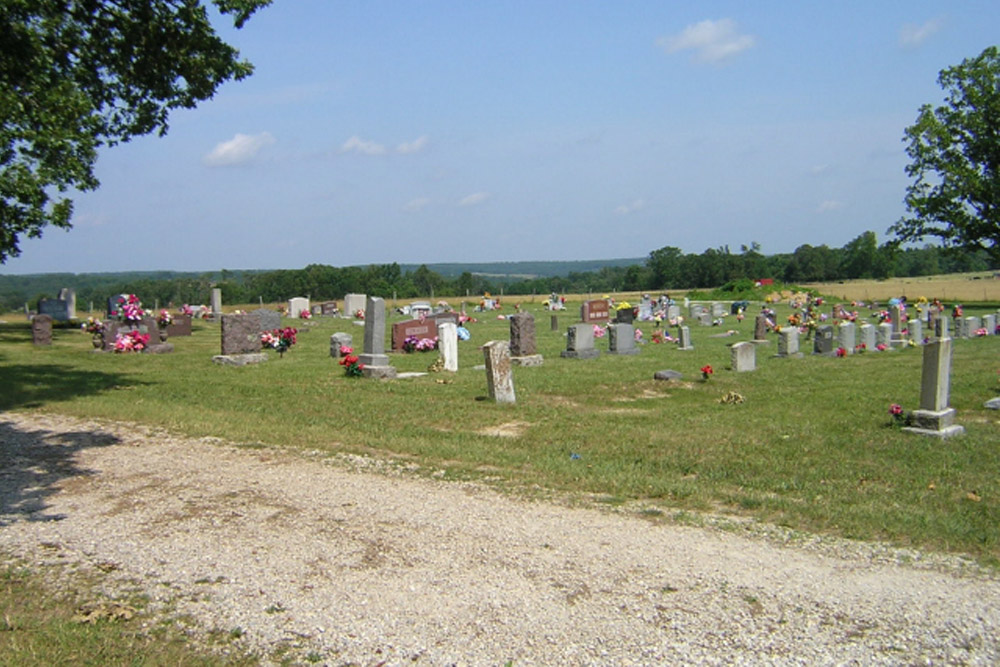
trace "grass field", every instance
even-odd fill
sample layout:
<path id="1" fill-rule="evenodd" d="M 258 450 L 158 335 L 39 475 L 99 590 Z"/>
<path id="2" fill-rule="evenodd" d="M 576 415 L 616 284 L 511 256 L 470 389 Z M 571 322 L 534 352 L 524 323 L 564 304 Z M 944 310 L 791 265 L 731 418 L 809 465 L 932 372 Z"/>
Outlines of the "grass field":
<path id="1" fill-rule="evenodd" d="M 1000 278 L 994 277 L 994 272 L 977 273 L 908 278 L 895 278 L 881 281 L 873 280 L 854 280 L 830 283 L 818 283 L 803 285 L 823 294 L 847 300 L 864 301 L 879 300 L 883 302 L 893 297 L 907 296 L 911 302 L 922 296 L 931 299 L 937 298 L 945 302 L 978 303 L 1000 303 Z"/>

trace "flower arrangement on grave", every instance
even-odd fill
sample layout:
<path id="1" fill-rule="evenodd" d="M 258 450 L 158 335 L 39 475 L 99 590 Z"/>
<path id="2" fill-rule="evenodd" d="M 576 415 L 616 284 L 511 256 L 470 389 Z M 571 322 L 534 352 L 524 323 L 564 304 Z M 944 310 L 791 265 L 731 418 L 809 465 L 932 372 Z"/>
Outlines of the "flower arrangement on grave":
<path id="1" fill-rule="evenodd" d="M 162 309 L 159 313 L 156 320 L 158 326 L 164 328 L 170 325 L 173 321 L 173 317 L 168 310 Z"/>
<path id="2" fill-rule="evenodd" d="M 141 333 L 136 330 L 126 332 L 117 334 L 114 346 L 114 352 L 119 353 L 141 352 L 148 346 L 150 335 Z"/>
<path id="3" fill-rule="evenodd" d="M 459 326 L 456 330 L 457 335 L 458 339 L 462 341 L 466 341 L 471 338 L 471 334 L 467 328 L 463 326 Z"/>
<path id="4" fill-rule="evenodd" d="M 306 309 L 304 309 L 299 312 L 299 318 L 304 320 L 308 320 L 311 319 L 312 315 L 310 311 Z"/>
<path id="5" fill-rule="evenodd" d="M 660 329 L 654 329 L 651 336 L 651 342 L 655 344 L 660 344 L 665 342 L 664 337 L 664 331 Z"/>
<path id="6" fill-rule="evenodd" d="M 983 327 L 976 329 L 974 333 L 977 337 L 983 337 L 988 335 L 989 334 L 988 330 L 984 327 Z"/>
<path id="7" fill-rule="evenodd" d="M 891 425 L 895 426 L 904 426 L 907 422 L 907 417 L 902 406 L 899 404 L 894 403 L 889 406 L 888 411 L 892 419 Z"/>
<path id="8" fill-rule="evenodd" d="M 100 319 L 89 316 L 86 322 L 82 323 L 81 327 L 84 331 L 93 335 L 99 335 L 103 333 L 103 323 Z"/>
<path id="9" fill-rule="evenodd" d="M 179 309 L 180 314 L 189 316 L 193 316 L 194 312 L 191 306 L 187 304 L 183 304 Z"/>
<path id="10" fill-rule="evenodd" d="M 593 327 L 593 334 L 594 338 L 601 338 L 605 336 L 606 330 L 599 325 L 595 324 Z"/>
<path id="11" fill-rule="evenodd" d="M 855 346 L 855 353 L 862 353 L 867 351 L 867 347 L 865 343 L 860 343 Z"/>
<path id="12" fill-rule="evenodd" d="M 126 297 L 119 297 L 117 314 L 123 323 L 138 324 L 142 319 L 145 314 L 140 299 L 134 294 L 130 294 Z"/>
<path id="13" fill-rule="evenodd" d="M 346 346 L 340 346 L 341 359 L 338 363 L 345 368 L 345 376 L 352 377 L 361 377 L 364 365 L 359 362 L 359 357 L 353 354 L 353 348 Z"/>
<path id="14" fill-rule="evenodd" d="M 268 331 L 261 333 L 261 343 L 263 347 L 277 350 L 281 357 L 291 347 L 297 342 L 296 337 L 297 329 L 290 327 Z"/>
<path id="15" fill-rule="evenodd" d="M 642 342 L 643 336 L 643 332 L 638 328 L 637 327 L 634 331 L 634 338 L 635 342 Z"/>
<path id="16" fill-rule="evenodd" d="M 365 312 L 364 310 L 359 308 L 355 311 L 354 315 L 355 319 L 364 320 L 365 318 Z"/>
<path id="17" fill-rule="evenodd" d="M 891 323 L 891 313 L 887 310 L 882 310 L 874 313 L 873 315 L 878 321 L 880 323 Z"/>
<path id="18" fill-rule="evenodd" d="M 788 316 L 787 321 L 793 326 L 800 326 L 802 322 L 802 316 L 798 313 L 794 313 Z"/>
<path id="19" fill-rule="evenodd" d="M 463 313 L 459 315 L 459 325 L 463 325 L 467 323 L 478 323 L 478 320 L 475 318 Z"/>
<path id="20" fill-rule="evenodd" d="M 633 307 L 626 301 L 624 301 L 616 305 L 616 310 L 631 310 Z"/>
<path id="21" fill-rule="evenodd" d="M 835 353 L 838 358 L 847 356 L 847 349 L 841 346 L 836 349 Z"/>
<path id="22" fill-rule="evenodd" d="M 952 313 L 953 318 L 959 318 L 963 316 L 963 308 L 960 304 L 956 304 L 953 308 Z"/>
<path id="23" fill-rule="evenodd" d="M 701 371 L 703 380 L 707 381 L 714 371 L 711 365 L 705 365 L 699 370 Z"/>
<path id="24" fill-rule="evenodd" d="M 407 336 L 403 342 L 403 351 L 407 353 L 418 352 L 428 352 L 437 349 L 438 341 L 438 337 L 428 338 L 419 338 L 415 336 Z"/>
<path id="25" fill-rule="evenodd" d="M 879 351 L 884 351 L 887 349 L 887 345 L 883 343 L 878 343 L 876 346 L 876 350 Z"/>

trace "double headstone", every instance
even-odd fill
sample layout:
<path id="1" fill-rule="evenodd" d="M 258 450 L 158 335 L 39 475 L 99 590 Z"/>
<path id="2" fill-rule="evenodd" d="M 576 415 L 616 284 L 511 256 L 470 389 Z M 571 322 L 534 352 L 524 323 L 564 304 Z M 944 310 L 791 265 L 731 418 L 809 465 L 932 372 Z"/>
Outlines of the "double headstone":
<path id="1" fill-rule="evenodd" d="M 635 343 L 635 330 L 633 324 L 617 323 L 609 326 L 609 353 L 619 355 L 634 355 L 640 353 Z"/>
<path id="2" fill-rule="evenodd" d="M 512 362 L 515 366 L 538 366 L 543 364 L 543 358 L 537 351 L 536 333 L 534 316 L 528 312 L 519 312 L 508 317 L 510 336 L 509 348 Z"/>
<path id="3" fill-rule="evenodd" d="M 954 424 L 955 410 L 949 407 L 950 379 L 952 355 L 952 339 L 945 338 L 931 342 L 924 346 L 921 382 L 920 409 L 913 411 L 910 415 L 910 425 L 903 430 L 919 434 L 946 437 L 960 434 L 964 432 L 963 426 Z"/>
<path id="4" fill-rule="evenodd" d="M 489 341 L 483 347 L 487 382 L 488 396 L 498 403 L 515 403 L 515 395 L 511 359 L 508 341 Z"/>
<path id="5" fill-rule="evenodd" d="M 385 353 L 385 337 L 386 317 L 384 300 L 380 297 L 368 297 L 366 301 L 363 352 L 359 357 L 359 362 L 363 364 L 362 373 L 365 378 L 394 378 L 397 370 L 389 364 L 388 357 Z"/>
<path id="6" fill-rule="evenodd" d="M 598 357 L 600 353 L 594 346 L 593 324 L 577 324 L 569 327 L 567 333 L 567 348 L 559 354 L 565 358 L 589 359 Z"/>

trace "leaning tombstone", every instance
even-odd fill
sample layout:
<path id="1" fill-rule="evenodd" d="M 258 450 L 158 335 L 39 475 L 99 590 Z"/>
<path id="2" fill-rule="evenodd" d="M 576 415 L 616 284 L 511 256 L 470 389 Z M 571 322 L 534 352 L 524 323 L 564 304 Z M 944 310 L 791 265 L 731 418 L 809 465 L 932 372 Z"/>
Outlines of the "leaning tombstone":
<path id="1" fill-rule="evenodd" d="M 53 320 L 52 316 L 44 314 L 34 315 L 31 322 L 32 326 L 32 341 L 35 346 L 47 346 L 52 344 L 52 324 Z"/>
<path id="2" fill-rule="evenodd" d="M 906 431 L 923 435 L 931 435 L 944 438 L 964 433 L 964 427 L 953 423 L 957 411 L 949 406 L 950 380 L 952 353 L 952 339 L 946 338 L 931 342 L 924 346 L 921 382 L 920 408 L 909 414 L 909 426 L 902 428 Z"/>
<path id="3" fill-rule="evenodd" d="M 833 326 L 829 325 L 824 325 L 817 328 L 815 337 L 813 354 L 818 355 L 830 356 L 834 354 L 833 343 L 834 345 Z"/>
<path id="4" fill-rule="evenodd" d="M 836 326 L 837 330 L 837 341 L 838 347 L 843 348 L 846 354 L 853 354 L 855 349 L 856 332 L 854 323 L 849 321 L 843 321 Z"/>
<path id="5" fill-rule="evenodd" d="M 693 350 L 694 348 L 691 341 L 690 330 L 688 326 L 679 326 L 678 341 L 678 350 Z"/>
<path id="6" fill-rule="evenodd" d="M 365 315 L 363 354 L 359 355 L 359 362 L 363 365 L 362 373 L 365 378 L 374 378 L 387 379 L 396 377 L 396 369 L 389 364 L 388 357 L 385 353 L 385 335 L 386 319 L 384 298 L 379 297 L 368 297 L 366 302 Z"/>
<path id="7" fill-rule="evenodd" d="M 745 372 L 754 371 L 756 367 L 756 346 L 751 342 L 744 341 L 731 345 L 731 366 L 733 371 L 738 372 Z"/>
<path id="8" fill-rule="evenodd" d="M 543 364 L 543 358 L 537 351 L 536 333 L 534 316 L 527 312 L 512 314 L 508 319 L 510 327 L 510 340 L 509 345 L 512 363 L 516 366 L 539 366 Z"/>
<path id="9" fill-rule="evenodd" d="M 483 346 L 487 381 L 488 396 L 498 403 L 512 403 L 516 402 L 509 346 L 507 341 L 489 341 Z"/>
<path id="10" fill-rule="evenodd" d="M 457 325 L 452 322 L 448 321 L 439 323 L 437 327 L 438 348 L 443 365 L 443 370 L 451 372 L 458 372 L 458 346 Z"/>
<path id="11" fill-rule="evenodd" d="M 350 333 L 338 332 L 331 335 L 330 340 L 330 354 L 333 359 L 340 359 L 343 355 L 341 353 L 341 349 L 345 347 L 353 349 L 353 337 Z"/>
<path id="12" fill-rule="evenodd" d="M 619 355 L 634 355 L 639 353 L 639 349 L 636 347 L 635 338 L 635 330 L 633 324 L 619 323 L 609 325 L 609 353 Z"/>
<path id="13" fill-rule="evenodd" d="M 211 359 L 217 364 L 238 366 L 260 363 L 267 360 L 267 355 L 261 351 L 261 343 L 258 317 L 252 314 L 222 314 L 221 319 L 221 354 L 215 356 Z"/>
<path id="14" fill-rule="evenodd" d="M 799 331 L 797 327 L 793 326 L 782 327 L 779 331 L 778 346 L 778 351 L 777 356 L 782 358 L 791 357 L 801 357 L 799 341 Z"/>
<path id="15" fill-rule="evenodd" d="M 567 333 L 567 348 L 559 354 L 565 358 L 590 359 L 598 357 L 600 353 L 594 346 L 593 326 L 589 324 L 577 324 L 569 327 Z"/>

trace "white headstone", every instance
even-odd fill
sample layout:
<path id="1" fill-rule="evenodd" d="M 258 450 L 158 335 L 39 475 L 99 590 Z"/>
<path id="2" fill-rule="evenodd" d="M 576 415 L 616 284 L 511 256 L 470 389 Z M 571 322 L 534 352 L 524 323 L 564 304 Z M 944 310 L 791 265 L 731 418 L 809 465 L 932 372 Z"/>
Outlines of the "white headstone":
<path id="1" fill-rule="evenodd" d="M 442 322 L 437 325 L 438 339 L 438 349 L 443 361 L 444 370 L 452 372 L 458 372 L 458 348 L 457 325 L 451 322 Z"/>

